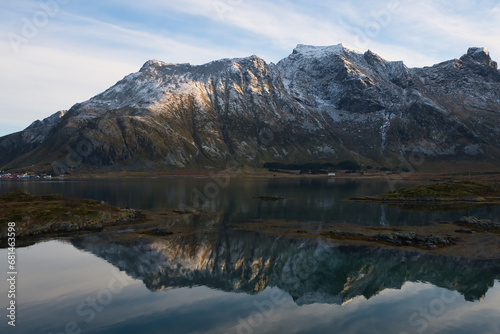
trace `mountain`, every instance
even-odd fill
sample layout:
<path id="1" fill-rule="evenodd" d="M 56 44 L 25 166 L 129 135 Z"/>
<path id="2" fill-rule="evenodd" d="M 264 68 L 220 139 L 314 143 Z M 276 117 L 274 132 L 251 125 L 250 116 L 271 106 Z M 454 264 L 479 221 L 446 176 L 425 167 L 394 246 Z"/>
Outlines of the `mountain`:
<path id="1" fill-rule="evenodd" d="M 423 68 L 408 68 L 401 62 L 389 62 L 372 52 L 360 53 L 341 45 L 322 47 L 298 45 L 288 57 L 275 64 L 268 64 L 257 56 L 219 60 L 204 65 L 170 64 L 155 60 L 147 61 L 139 71 L 129 75 L 104 92 L 65 111 L 59 112 L 42 121 L 36 121 L 23 131 L 0 138 L 0 169 L 30 167 L 34 169 L 61 172 L 92 170 L 106 171 L 181 168 L 225 167 L 230 162 L 256 167 L 268 162 L 293 163 L 355 161 L 361 164 L 395 167 L 402 161 L 466 161 L 497 164 L 500 156 L 500 72 L 485 48 L 471 48 L 460 58 Z"/>

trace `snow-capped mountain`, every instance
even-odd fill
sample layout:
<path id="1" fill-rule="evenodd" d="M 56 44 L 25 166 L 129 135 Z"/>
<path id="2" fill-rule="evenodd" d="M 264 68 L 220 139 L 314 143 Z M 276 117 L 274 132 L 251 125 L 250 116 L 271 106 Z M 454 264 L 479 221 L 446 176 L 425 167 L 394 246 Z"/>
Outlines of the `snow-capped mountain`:
<path id="1" fill-rule="evenodd" d="M 33 124 L 24 131 L 0 138 L 0 168 L 17 168 L 34 165 L 35 169 L 73 170 L 95 168 L 102 170 L 199 167 L 207 166 L 222 167 L 231 162 L 258 167 L 267 162 L 305 163 L 309 162 L 353 160 L 360 163 L 393 167 L 399 163 L 399 158 L 417 153 L 429 161 L 452 159 L 497 162 L 500 156 L 500 73 L 485 48 L 471 48 L 460 58 L 423 68 L 408 68 L 401 62 L 389 62 L 370 51 L 360 53 L 341 45 L 322 47 L 298 45 L 288 57 L 275 64 L 268 64 L 257 56 L 234 59 L 225 59 L 198 66 L 187 64 L 170 64 L 155 60 L 147 61 L 139 71 L 129 75 L 104 92 L 88 100 Z"/>

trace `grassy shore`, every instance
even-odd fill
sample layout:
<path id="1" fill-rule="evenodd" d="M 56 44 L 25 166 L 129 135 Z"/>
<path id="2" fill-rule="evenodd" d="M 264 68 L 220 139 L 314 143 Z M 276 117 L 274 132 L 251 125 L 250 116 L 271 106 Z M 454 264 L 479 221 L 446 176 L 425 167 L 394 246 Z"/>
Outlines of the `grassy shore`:
<path id="1" fill-rule="evenodd" d="M 16 237 L 21 238 L 60 233 L 70 233 L 81 231 L 98 231 L 107 225 L 137 221 L 142 214 L 138 211 L 118 208 L 105 203 L 92 200 L 70 198 L 57 195 L 36 196 L 22 191 L 0 195 L 0 239 L 5 238 L 8 224 L 10 222 L 16 222 Z"/>
<path id="2" fill-rule="evenodd" d="M 392 204 L 404 206 L 406 205 L 419 206 L 438 206 L 454 208 L 463 205 L 469 207 L 489 205 L 500 205 L 500 187 L 494 184 L 490 184 L 476 181 L 460 181 L 456 182 L 445 182 L 423 185 L 412 188 L 404 188 L 384 194 L 358 198 L 353 198 L 350 200 L 376 202 L 384 204 Z"/>

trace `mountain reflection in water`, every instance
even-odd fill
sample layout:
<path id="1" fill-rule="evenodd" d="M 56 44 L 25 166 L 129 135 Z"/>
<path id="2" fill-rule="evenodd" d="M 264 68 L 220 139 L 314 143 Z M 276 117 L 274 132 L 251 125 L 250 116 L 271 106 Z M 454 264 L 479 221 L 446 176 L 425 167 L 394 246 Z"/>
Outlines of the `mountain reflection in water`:
<path id="1" fill-rule="evenodd" d="M 454 258 L 423 255 L 406 251 L 359 248 L 355 249 L 333 247 L 318 243 L 276 239 L 251 233 L 223 233 L 182 235 L 160 238 L 139 238 L 131 240 L 117 240 L 110 235 L 103 234 L 74 238 L 71 242 L 76 248 L 93 253 L 134 278 L 142 280 L 149 290 L 156 291 L 171 288 L 202 286 L 228 292 L 258 294 L 268 287 L 277 287 L 289 294 L 298 305 L 318 303 L 342 304 L 358 296 L 369 299 L 386 289 L 400 289 L 407 282 L 425 282 L 460 293 L 467 301 L 477 301 L 482 299 L 500 276 L 500 261 L 476 261 Z"/>

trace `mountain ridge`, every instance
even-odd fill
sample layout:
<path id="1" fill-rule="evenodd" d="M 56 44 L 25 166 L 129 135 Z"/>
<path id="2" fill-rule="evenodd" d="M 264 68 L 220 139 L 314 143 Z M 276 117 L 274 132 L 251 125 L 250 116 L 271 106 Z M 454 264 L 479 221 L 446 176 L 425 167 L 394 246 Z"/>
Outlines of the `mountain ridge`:
<path id="1" fill-rule="evenodd" d="M 222 168 L 229 162 L 256 167 L 268 162 L 296 163 L 353 160 L 362 164 L 395 166 L 402 157 L 418 155 L 426 161 L 465 160 L 498 162 L 500 157 L 500 97 L 500 70 L 485 48 L 471 47 L 462 57 L 423 68 L 408 68 L 402 61 L 389 62 L 369 50 L 363 54 L 340 45 L 323 47 L 298 45 L 289 56 L 275 64 L 266 62 L 257 56 L 218 60 L 202 65 L 172 64 L 154 60 L 147 61 L 138 72 L 127 75 L 110 88 L 86 101 L 76 104 L 66 112 L 59 112 L 42 121 L 35 122 L 23 131 L 0 138 L 0 168 L 5 169 L 32 167 L 41 170 L 56 170 L 70 173 L 90 169 L 104 171 L 215 167 Z"/>

